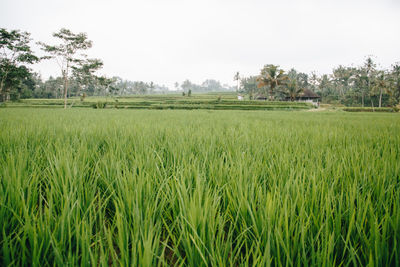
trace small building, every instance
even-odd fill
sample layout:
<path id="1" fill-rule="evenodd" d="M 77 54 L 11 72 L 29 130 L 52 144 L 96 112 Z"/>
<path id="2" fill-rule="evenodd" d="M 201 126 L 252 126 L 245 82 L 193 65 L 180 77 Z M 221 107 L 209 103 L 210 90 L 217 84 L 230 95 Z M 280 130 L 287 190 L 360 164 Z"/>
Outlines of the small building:
<path id="1" fill-rule="evenodd" d="M 312 91 L 308 89 L 304 89 L 302 93 L 301 92 L 297 98 L 296 96 L 296 100 L 305 101 L 309 101 L 318 102 L 321 97 Z"/>
<path id="2" fill-rule="evenodd" d="M 295 99 L 295 101 L 302 102 L 307 102 L 311 103 L 316 106 L 319 106 L 320 99 L 321 97 L 312 91 L 308 89 L 304 89 L 303 92 L 298 95 Z M 290 97 L 286 97 L 285 99 L 286 101 L 290 101 Z"/>
<path id="3" fill-rule="evenodd" d="M 265 95 L 259 94 L 255 96 L 254 99 L 255 100 L 267 100 L 267 97 Z"/>
<path id="4" fill-rule="evenodd" d="M 242 95 L 238 95 L 237 98 L 239 100 L 244 100 L 244 96 Z"/>

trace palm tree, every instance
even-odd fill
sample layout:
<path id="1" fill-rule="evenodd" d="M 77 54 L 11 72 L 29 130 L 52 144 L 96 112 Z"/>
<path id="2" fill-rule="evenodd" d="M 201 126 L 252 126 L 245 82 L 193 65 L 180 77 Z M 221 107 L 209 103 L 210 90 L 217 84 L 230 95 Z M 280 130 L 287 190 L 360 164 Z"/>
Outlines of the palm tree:
<path id="1" fill-rule="evenodd" d="M 364 66 L 363 66 L 366 73 L 367 85 L 367 90 L 370 96 L 371 100 L 371 105 L 373 109 L 373 101 L 372 97 L 374 93 L 373 90 L 373 88 L 371 86 L 376 74 L 376 64 L 373 60 L 372 57 L 374 56 L 369 55 L 365 61 Z"/>
<path id="2" fill-rule="evenodd" d="M 267 86 L 269 87 L 269 91 L 270 99 L 273 99 L 273 95 L 276 87 L 283 85 L 285 85 L 288 78 L 287 75 L 284 74 L 284 70 L 278 68 L 280 67 L 276 65 L 268 64 L 270 65 L 265 65 L 263 69 L 262 68 L 261 73 L 257 80 L 258 82 L 258 88 L 261 88 Z"/>
<path id="3" fill-rule="evenodd" d="M 153 82 L 151 81 L 149 85 L 150 93 L 150 94 L 154 93 L 155 86 Z"/>
<path id="4" fill-rule="evenodd" d="M 389 96 L 389 101 L 391 106 L 394 106 L 400 102 L 400 63 L 395 63 L 390 71 L 388 75 L 388 85 L 387 92 Z"/>
<path id="5" fill-rule="evenodd" d="M 303 92 L 303 88 L 300 87 L 297 78 L 298 80 L 297 74 L 295 70 L 291 70 L 288 75 L 288 80 L 285 88 L 284 93 L 289 96 L 290 100 L 290 101 L 294 101 L 298 95 L 302 92 Z"/>
<path id="6" fill-rule="evenodd" d="M 239 88 L 240 76 L 239 72 L 236 72 L 234 78 L 235 81 L 237 81 L 237 92 L 239 92 Z"/>
<path id="7" fill-rule="evenodd" d="M 385 73 L 382 71 L 381 70 L 375 79 L 375 80 L 373 88 L 375 92 L 378 91 L 379 91 L 379 109 L 382 105 L 382 97 L 384 90 L 386 93 L 388 85 L 387 80 L 385 77 Z"/>

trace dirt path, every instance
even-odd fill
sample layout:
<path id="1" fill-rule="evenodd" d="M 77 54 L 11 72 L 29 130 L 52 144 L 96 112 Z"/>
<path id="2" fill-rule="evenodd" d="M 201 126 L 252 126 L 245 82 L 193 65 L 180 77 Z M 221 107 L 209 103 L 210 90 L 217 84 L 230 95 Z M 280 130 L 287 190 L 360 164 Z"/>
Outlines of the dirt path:
<path id="1" fill-rule="evenodd" d="M 307 111 L 312 112 L 318 112 L 328 110 L 325 108 L 319 108 L 317 109 L 310 109 Z"/>

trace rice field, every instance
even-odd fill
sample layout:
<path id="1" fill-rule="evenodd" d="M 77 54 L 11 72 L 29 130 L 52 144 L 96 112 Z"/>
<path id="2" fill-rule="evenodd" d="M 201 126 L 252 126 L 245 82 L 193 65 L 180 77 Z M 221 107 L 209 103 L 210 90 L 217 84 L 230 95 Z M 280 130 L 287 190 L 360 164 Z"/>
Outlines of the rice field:
<path id="1" fill-rule="evenodd" d="M 382 113 L 310 112 L 300 111 L 176 110 L 81 109 L 1 108 L 0 116 L 0 266 L 51 266 L 58 265 L 80 266 L 191 266 L 400 266 L 400 114 Z"/>
<path id="2" fill-rule="evenodd" d="M 196 110 L 198 109 L 213 110 L 304 110 L 313 109 L 314 107 L 311 103 L 286 101 L 242 100 L 237 100 L 237 93 L 213 93 L 195 94 L 189 97 L 176 94 L 158 95 L 139 95 L 111 97 L 87 97 L 83 101 L 77 97 L 67 99 L 68 107 L 73 108 L 91 108 L 102 109 L 106 108 L 127 109 L 154 109 L 158 110 L 171 109 Z M 4 106 L 22 108 L 20 107 L 39 108 L 64 108 L 64 99 L 22 99 L 18 101 L 5 103 L 0 103 L 0 107 Z"/>

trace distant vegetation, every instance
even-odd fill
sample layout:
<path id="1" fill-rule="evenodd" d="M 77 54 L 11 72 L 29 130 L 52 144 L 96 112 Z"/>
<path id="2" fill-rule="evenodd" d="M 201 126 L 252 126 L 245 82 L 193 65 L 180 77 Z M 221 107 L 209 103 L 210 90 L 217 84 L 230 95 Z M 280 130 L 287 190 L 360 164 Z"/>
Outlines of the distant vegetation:
<path id="1" fill-rule="evenodd" d="M 92 45 L 86 34 L 62 29 L 53 34 L 55 44 L 39 43 L 44 55 L 34 55 L 29 33 L 0 29 L 0 100 L 0 133 L 0 266 L 400 266 L 400 117 L 397 113 L 400 96 L 400 64 L 395 64 L 388 70 L 379 69 L 372 57 L 367 57 L 363 65 L 356 67 L 339 66 L 329 75 L 304 74 L 294 69 L 287 71 L 277 65 L 267 64 L 257 74 L 244 78 L 238 71 L 234 75 L 235 86 L 226 85 L 212 79 L 196 84 L 188 80 L 175 84 L 173 90 L 153 82 L 133 81 L 98 74 L 103 65 L 102 59 L 88 58 L 87 51 Z M 55 60 L 59 67 L 59 76 L 44 80 L 29 67 L 41 60 Z M 308 112 L 283 112 L 288 110 L 304 110 Z"/>
<path id="2" fill-rule="evenodd" d="M 40 57 L 34 54 L 30 47 L 30 37 L 29 33 L 16 30 L 9 31 L 1 28 L 0 57 L 0 101 L 4 101 L 32 98 L 64 98 L 65 106 L 69 97 L 104 96 L 117 96 L 180 93 L 187 96 L 193 93 L 216 92 L 226 92 L 233 91 L 247 95 L 250 100 L 260 98 L 272 100 L 289 100 L 293 101 L 299 98 L 306 89 L 318 95 L 324 103 L 342 104 L 347 106 L 376 107 L 394 107 L 400 103 L 400 64 L 396 63 L 386 70 L 378 68 L 376 62 L 372 56 L 367 57 L 364 64 L 356 67 L 339 66 L 333 69 L 332 73 L 319 75 L 315 73 L 308 74 L 292 69 L 288 71 L 281 69 L 278 65 L 268 64 L 261 69 L 260 73 L 247 77 L 242 77 L 238 71 L 233 78 L 237 82 L 237 86 L 231 86 L 212 79 L 207 79 L 201 84 L 196 84 L 188 80 L 174 84 L 174 88 L 169 88 L 164 85 L 159 85 L 152 82 L 131 81 L 118 77 L 106 77 L 97 75 L 103 64 L 100 59 L 90 59 L 86 57 L 84 52 L 93 45 L 84 32 L 76 34 L 64 28 L 53 34 L 58 44 L 54 45 L 38 43 L 46 54 Z M 29 69 L 30 65 L 45 59 L 55 60 L 59 63 L 61 76 L 43 80 L 40 76 Z"/>
<path id="3" fill-rule="evenodd" d="M 188 109 L 186 110 L 197 109 L 234 110 L 301 110 L 314 108 L 311 104 L 302 102 L 263 101 L 248 101 L 250 100 L 239 101 L 236 94 L 227 92 L 223 93 L 206 93 L 189 96 L 182 96 L 178 94 L 156 95 L 139 95 L 135 96 L 93 97 L 87 98 L 83 100 L 77 97 L 69 98 L 66 106 L 75 108 L 80 107 L 94 108 L 98 109 L 105 108 L 130 109 Z M 19 101 L 5 104 L 9 107 L 63 107 L 65 102 L 61 99 L 21 99 Z"/>
<path id="4" fill-rule="evenodd" d="M 319 95 L 324 103 L 342 104 L 347 106 L 378 107 L 390 106 L 391 107 L 398 105 L 400 101 L 400 63 L 396 63 L 388 70 L 378 69 L 377 64 L 370 55 L 366 59 L 363 65 L 358 67 L 349 67 L 341 66 L 334 68 L 332 74 L 324 74 L 319 76 L 314 73 L 308 74 L 299 72 L 292 68 L 288 73 L 276 65 L 266 65 L 261 71 L 259 75 L 247 77 L 239 77 L 240 83 L 239 90 L 253 98 L 259 95 L 263 95 L 267 96 L 271 99 L 288 99 L 293 100 L 300 96 L 303 91 L 307 89 Z M 234 79 L 238 79 L 237 74 Z"/>

